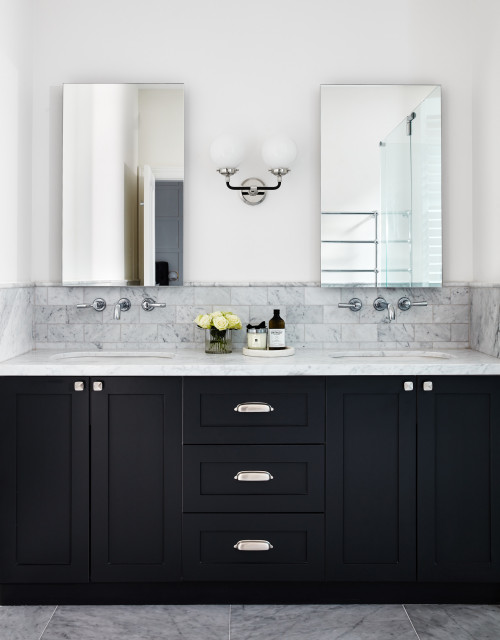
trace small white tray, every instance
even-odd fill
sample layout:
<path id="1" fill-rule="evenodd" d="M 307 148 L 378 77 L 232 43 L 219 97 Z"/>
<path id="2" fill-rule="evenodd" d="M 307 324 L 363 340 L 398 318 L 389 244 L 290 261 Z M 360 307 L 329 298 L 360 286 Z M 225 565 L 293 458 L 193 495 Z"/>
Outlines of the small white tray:
<path id="1" fill-rule="evenodd" d="M 264 357 L 266 358 L 291 356 L 295 354 L 295 350 L 294 347 L 285 347 L 284 349 L 276 350 L 268 350 L 250 349 L 243 346 L 243 355 L 247 356 L 256 357 Z"/>

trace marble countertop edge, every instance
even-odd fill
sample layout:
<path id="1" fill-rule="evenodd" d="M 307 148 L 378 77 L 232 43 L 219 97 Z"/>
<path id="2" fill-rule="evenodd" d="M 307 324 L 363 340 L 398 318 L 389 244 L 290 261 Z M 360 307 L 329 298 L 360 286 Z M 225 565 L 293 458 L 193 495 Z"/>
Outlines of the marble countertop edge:
<path id="1" fill-rule="evenodd" d="M 467 349 L 468 350 L 439 351 L 450 354 L 451 358 L 396 357 L 331 357 L 335 350 L 301 350 L 293 356 L 282 358 L 255 358 L 243 356 L 241 351 L 225 355 L 208 355 L 200 350 L 181 350 L 173 352 L 173 358 L 166 358 L 159 363 L 147 362 L 141 358 L 120 357 L 119 361 L 104 357 L 101 362 L 85 362 L 85 358 L 54 360 L 52 356 L 65 352 L 48 350 L 32 351 L 0 363 L 0 376 L 219 376 L 325 376 L 428 375 L 500 375 L 500 359 Z M 145 352 L 145 356 L 151 357 L 151 353 Z"/>

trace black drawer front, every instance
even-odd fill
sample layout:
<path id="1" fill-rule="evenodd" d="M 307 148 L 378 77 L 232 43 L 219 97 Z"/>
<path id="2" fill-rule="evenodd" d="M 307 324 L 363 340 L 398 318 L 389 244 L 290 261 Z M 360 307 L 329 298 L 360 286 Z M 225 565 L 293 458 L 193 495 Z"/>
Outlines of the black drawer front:
<path id="1" fill-rule="evenodd" d="M 187 378 L 184 382 L 184 443 L 320 443 L 324 441 L 325 395 L 325 384 L 323 378 Z M 234 408 L 249 403 L 269 404 L 273 410 L 266 412 L 238 412 Z"/>
<path id="2" fill-rule="evenodd" d="M 324 580 L 324 527 L 322 515 L 269 515 L 263 514 L 226 515 L 186 514 L 184 518 L 183 575 L 185 580 Z M 268 542 L 273 547 L 268 550 L 254 551 L 242 551 L 234 547 L 239 541 L 254 540 Z"/>
<path id="3" fill-rule="evenodd" d="M 324 447 L 320 445 L 188 445 L 184 447 L 184 512 L 324 512 Z M 242 481 L 235 478 L 240 471 L 255 471 L 268 472 L 272 479 L 265 481 Z M 259 477 L 268 477 L 264 473 Z"/>

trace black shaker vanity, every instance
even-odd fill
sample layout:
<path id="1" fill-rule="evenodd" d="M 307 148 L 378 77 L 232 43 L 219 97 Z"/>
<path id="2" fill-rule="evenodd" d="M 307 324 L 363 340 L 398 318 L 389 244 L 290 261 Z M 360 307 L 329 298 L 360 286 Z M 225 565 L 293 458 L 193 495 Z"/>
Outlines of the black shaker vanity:
<path id="1" fill-rule="evenodd" d="M 157 377 L 6 377 L 1 379 L 0 468 L 0 603 L 91 602 L 295 602 L 500 601 L 500 376 L 381 376 Z"/>

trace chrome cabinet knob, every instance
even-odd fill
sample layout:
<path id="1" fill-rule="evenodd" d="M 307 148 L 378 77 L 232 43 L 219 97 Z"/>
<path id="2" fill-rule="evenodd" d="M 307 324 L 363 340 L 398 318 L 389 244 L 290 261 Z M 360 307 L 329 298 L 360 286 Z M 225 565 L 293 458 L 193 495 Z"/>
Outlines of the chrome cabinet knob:
<path id="1" fill-rule="evenodd" d="M 93 308 L 96 312 L 103 312 L 106 307 L 106 303 L 104 299 L 102 298 L 97 298 L 91 303 L 80 303 L 75 306 L 79 309 L 89 308 Z"/>
<path id="2" fill-rule="evenodd" d="M 263 540 L 239 540 L 233 547 L 239 551 L 268 551 L 274 547 L 269 541 Z"/>
<path id="3" fill-rule="evenodd" d="M 405 381 L 404 384 L 404 391 L 413 391 L 414 387 L 413 382 L 411 381 Z"/>
<path id="4" fill-rule="evenodd" d="M 75 381 L 74 384 L 74 390 L 77 391 L 84 391 L 85 385 L 83 381 Z"/>
<path id="5" fill-rule="evenodd" d="M 143 310 L 148 311 L 152 311 L 156 308 L 162 308 L 166 307 L 166 303 L 158 303 L 152 298 L 145 298 L 142 302 L 141 306 Z"/>
<path id="6" fill-rule="evenodd" d="M 93 384 L 93 390 L 96 391 L 102 391 L 103 389 L 103 382 L 101 381 L 94 381 Z"/>
<path id="7" fill-rule="evenodd" d="M 423 391 L 427 391 L 426 392 L 434 390 L 433 389 L 433 382 L 431 381 L 424 381 L 423 384 Z"/>

